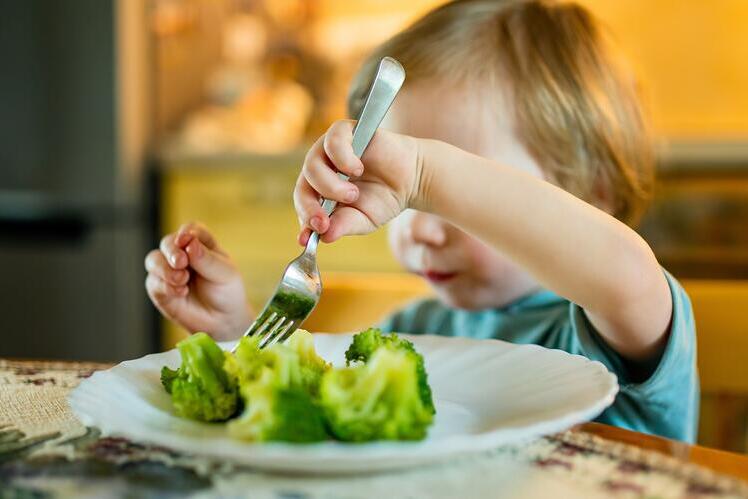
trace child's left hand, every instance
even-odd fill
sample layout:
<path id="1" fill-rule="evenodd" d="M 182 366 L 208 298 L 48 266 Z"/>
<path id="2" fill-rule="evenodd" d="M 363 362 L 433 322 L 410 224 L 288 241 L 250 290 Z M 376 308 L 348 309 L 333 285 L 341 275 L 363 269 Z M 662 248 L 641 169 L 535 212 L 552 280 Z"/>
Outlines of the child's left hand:
<path id="1" fill-rule="evenodd" d="M 312 230 L 317 230 L 324 242 L 332 242 L 345 235 L 370 233 L 386 223 L 405 209 L 417 203 L 421 180 L 418 139 L 379 129 L 361 159 L 355 156 L 352 146 L 353 121 L 341 120 L 334 123 L 329 129 L 312 147 L 306 157 L 294 191 L 294 203 L 302 228 L 299 238 L 301 245 L 306 244 Z M 340 203 L 330 218 L 326 215 L 320 204 L 320 196 Z M 337 176 L 336 170 L 351 177 L 349 181 L 344 181 Z"/>

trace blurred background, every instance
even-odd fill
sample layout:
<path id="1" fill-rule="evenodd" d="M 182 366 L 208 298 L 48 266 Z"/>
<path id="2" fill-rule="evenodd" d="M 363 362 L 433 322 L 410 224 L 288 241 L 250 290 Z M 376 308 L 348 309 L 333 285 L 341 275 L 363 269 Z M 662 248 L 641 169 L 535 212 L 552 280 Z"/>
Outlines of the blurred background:
<path id="1" fill-rule="evenodd" d="M 287 261 L 298 253 L 291 189 L 307 147 L 333 120 L 344 116 L 347 84 L 366 51 L 442 1 L 430 0 L 53 0 L 0 0 L 0 331 L 0 357 L 119 360 L 170 347 L 186 333 L 160 320 L 144 294 L 143 258 L 163 234 L 192 219 L 206 223 L 238 263 L 248 285 L 250 302 L 258 309 L 272 291 Z M 641 78 L 659 141 L 657 197 L 640 229 L 663 264 L 683 282 L 693 300 L 699 335 L 699 364 L 703 391 L 700 442 L 741 452 L 748 448 L 748 94 L 748 1 L 742 0 L 581 0 L 609 26 Z M 385 231 L 320 248 L 320 263 L 326 288 L 323 300 L 306 325 L 311 330 L 344 331 L 373 324 L 389 309 L 428 291 L 419 280 L 403 274 L 387 250 Z"/>

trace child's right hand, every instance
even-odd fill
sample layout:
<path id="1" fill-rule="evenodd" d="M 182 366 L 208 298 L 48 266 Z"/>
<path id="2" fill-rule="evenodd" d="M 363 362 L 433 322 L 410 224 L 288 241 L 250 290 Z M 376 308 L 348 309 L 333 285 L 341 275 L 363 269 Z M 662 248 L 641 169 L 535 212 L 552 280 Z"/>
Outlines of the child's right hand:
<path id="1" fill-rule="evenodd" d="M 203 330 L 219 341 L 238 338 L 251 323 L 251 313 L 248 306 L 241 276 L 231 259 L 219 246 L 208 230 L 199 223 L 184 224 L 176 233 L 167 234 L 161 241 L 159 248 L 148 253 L 145 260 L 145 267 L 148 273 L 145 284 L 148 295 L 154 304 L 164 316 L 179 324 L 191 333 Z"/>
<path id="2" fill-rule="evenodd" d="M 324 242 L 331 242 L 348 234 L 365 234 L 375 230 L 396 216 L 406 208 L 419 207 L 423 180 L 420 161 L 420 141 L 412 137 L 378 129 L 361 159 L 355 155 L 352 145 L 354 121 L 341 120 L 334 123 L 325 134 L 312 147 L 307 154 L 294 191 L 295 208 L 303 228 L 299 238 L 300 244 L 306 244 L 312 229 L 317 231 Z M 335 200 L 340 204 L 329 218 L 320 205 L 319 197 Z M 351 177 L 347 182 L 336 175 L 336 170 Z"/>

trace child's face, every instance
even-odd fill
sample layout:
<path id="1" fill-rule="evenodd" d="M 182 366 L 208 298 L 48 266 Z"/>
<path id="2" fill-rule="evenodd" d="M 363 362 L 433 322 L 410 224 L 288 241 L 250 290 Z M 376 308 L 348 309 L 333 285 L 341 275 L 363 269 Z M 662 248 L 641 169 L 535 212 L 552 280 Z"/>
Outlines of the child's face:
<path id="1" fill-rule="evenodd" d="M 408 209 L 389 224 L 389 241 L 394 254 L 405 268 L 426 278 L 439 297 L 448 306 L 475 310 L 502 306 L 534 290 L 538 285 L 530 275 L 503 255 L 437 216 Z M 399 95 L 384 124 L 389 130 L 418 137 L 441 140 L 473 153 L 542 177 L 540 169 L 515 136 L 510 112 L 502 96 L 489 96 L 475 88 L 471 89 L 420 83 L 404 89 Z M 469 196 L 469 192 L 454 194 Z"/>

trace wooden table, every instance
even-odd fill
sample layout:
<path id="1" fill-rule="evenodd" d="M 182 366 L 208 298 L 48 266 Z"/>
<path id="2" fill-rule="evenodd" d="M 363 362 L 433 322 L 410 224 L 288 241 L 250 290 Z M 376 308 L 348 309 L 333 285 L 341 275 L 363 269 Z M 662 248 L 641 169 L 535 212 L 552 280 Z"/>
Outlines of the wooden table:
<path id="1" fill-rule="evenodd" d="M 748 456 L 695 445 L 690 445 L 682 442 L 632 431 L 604 424 L 591 422 L 577 426 L 574 430 L 596 435 L 607 440 L 611 440 L 662 453 L 679 460 L 692 463 L 706 467 L 723 474 L 731 475 L 748 482 Z"/>
<path id="2" fill-rule="evenodd" d="M 522 489 L 519 495 L 525 497 L 546 497 L 549 489 L 564 495 L 558 487 L 592 491 L 606 497 L 620 491 L 633 492 L 635 497 L 693 497 L 703 494 L 716 498 L 748 497 L 748 457 L 661 438 L 596 423 L 585 423 L 561 434 L 541 438 L 512 449 L 500 450 L 477 461 L 468 461 L 407 476 L 401 472 L 368 478 L 276 477 L 251 470 L 224 470 L 224 464 L 205 475 L 206 462 L 198 456 L 181 455 L 161 447 L 144 445 L 124 439 L 103 437 L 94 429 L 83 427 L 70 413 L 66 401 L 69 391 L 95 370 L 108 368 L 109 364 L 0 360 L 0 498 L 9 486 L 10 496 L 37 493 L 37 484 L 58 491 L 95 488 L 104 492 L 115 486 L 134 496 L 166 493 L 179 495 L 195 491 L 218 492 L 228 485 L 239 491 L 246 490 L 247 484 L 265 491 L 272 497 L 284 494 L 305 497 L 308 491 L 323 485 L 333 491 L 370 490 L 388 490 L 438 483 L 439 497 L 454 497 L 454 490 L 483 486 L 473 497 L 495 497 L 496 490 L 515 484 L 519 475 L 536 489 Z M 520 473 L 505 477 L 507 466 L 521 465 Z M 42 410 L 43 427 L 28 425 L 28 420 L 40 417 L 40 406 Z M 68 449 L 55 455 L 55 440 Z M 465 475 L 454 475 L 457 469 L 464 470 Z M 327 497 L 340 496 L 328 491 Z M 425 489 L 416 489 L 415 497 Z"/>

